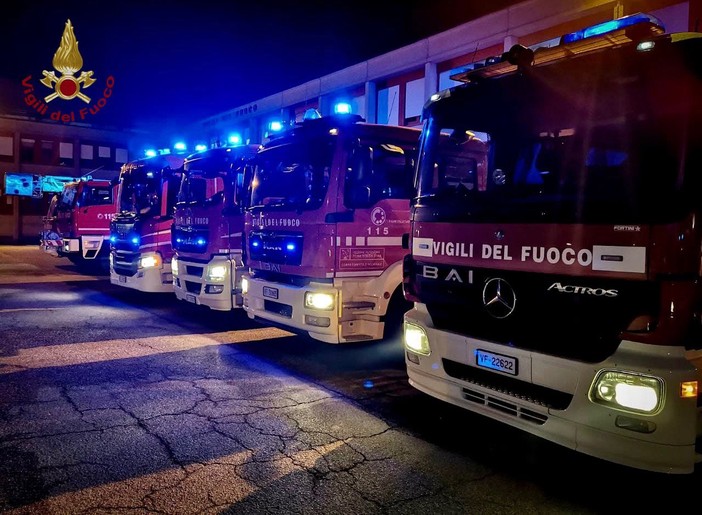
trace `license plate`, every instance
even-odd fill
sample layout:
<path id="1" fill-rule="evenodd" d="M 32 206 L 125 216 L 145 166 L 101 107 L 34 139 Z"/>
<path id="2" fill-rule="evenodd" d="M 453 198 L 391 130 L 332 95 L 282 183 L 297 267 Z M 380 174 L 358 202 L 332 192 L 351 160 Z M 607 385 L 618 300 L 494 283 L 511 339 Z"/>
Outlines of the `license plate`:
<path id="1" fill-rule="evenodd" d="M 186 294 L 186 301 L 193 303 L 197 302 L 196 301 L 196 299 L 195 295 L 190 294 Z"/>
<path id="2" fill-rule="evenodd" d="M 127 277 L 125 276 L 119 276 L 119 282 L 122 283 L 126 283 L 127 281 Z"/>
<path id="3" fill-rule="evenodd" d="M 263 296 L 266 297 L 274 299 L 278 299 L 278 290 L 279 289 L 265 286 L 263 288 Z"/>
<path id="4" fill-rule="evenodd" d="M 508 356 L 485 351 L 479 349 L 475 351 L 476 360 L 476 364 L 480 367 L 491 369 L 513 375 L 517 374 L 518 359 Z"/>

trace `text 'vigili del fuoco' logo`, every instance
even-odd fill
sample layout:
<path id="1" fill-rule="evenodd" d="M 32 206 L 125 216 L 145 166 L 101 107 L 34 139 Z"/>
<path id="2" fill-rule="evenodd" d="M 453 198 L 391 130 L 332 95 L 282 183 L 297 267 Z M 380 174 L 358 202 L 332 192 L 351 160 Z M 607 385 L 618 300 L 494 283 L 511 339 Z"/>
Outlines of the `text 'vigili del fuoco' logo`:
<path id="1" fill-rule="evenodd" d="M 93 102 L 93 95 L 101 91 L 95 88 L 89 89 L 98 80 L 93 77 L 93 71 L 80 71 L 83 67 L 83 59 L 78 49 L 78 45 L 70 19 L 65 25 L 59 48 L 55 52 L 52 62 L 55 71 L 42 71 L 43 77 L 39 82 L 51 91 L 41 98 L 40 90 L 35 91 L 31 74 L 24 78 L 22 82 L 25 103 L 41 115 L 47 116 L 53 120 L 66 123 L 87 120 L 89 116 L 95 115 L 106 105 L 114 87 L 114 76 L 108 76 L 100 97 Z M 51 104 L 57 99 L 71 102 L 74 106 L 77 100 L 87 105 L 74 110 L 68 109 L 65 103 Z M 77 71 L 81 73 L 76 76 Z M 55 110 L 50 110 L 55 106 Z"/>

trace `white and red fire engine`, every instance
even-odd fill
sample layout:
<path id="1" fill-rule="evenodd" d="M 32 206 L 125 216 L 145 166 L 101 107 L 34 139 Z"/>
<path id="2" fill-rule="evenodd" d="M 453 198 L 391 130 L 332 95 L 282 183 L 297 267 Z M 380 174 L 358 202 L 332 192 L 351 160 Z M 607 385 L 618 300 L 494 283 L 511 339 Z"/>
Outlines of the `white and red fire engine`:
<path id="1" fill-rule="evenodd" d="M 118 211 L 111 223 L 110 230 L 110 283 L 146 292 L 173 292 L 173 284 L 170 262 L 173 254 L 171 242 L 171 228 L 175 203 L 181 180 L 184 157 L 170 154 L 140 159 L 123 165 L 119 178 Z"/>
<path id="2" fill-rule="evenodd" d="M 247 192 L 250 175 L 246 166 L 261 145 L 242 145 L 210 149 L 190 156 L 184 161 L 182 181 L 176 205 L 171 237 L 174 254 L 171 263 L 175 294 L 178 299 L 215 309 L 227 311 L 241 306 L 242 301 L 240 290 L 241 275 L 243 271 L 242 246 L 244 223 L 243 201 Z"/>
<path id="3" fill-rule="evenodd" d="M 357 115 L 340 115 L 307 120 L 265 143 L 256 158 L 249 203 L 246 214 L 246 246 L 245 263 L 248 269 L 242 282 L 245 309 L 250 318 L 264 320 L 328 343 L 338 343 L 377 340 L 388 336 L 391 327 L 400 327 L 402 315 L 408 306 L 402 295 L 402 236 L 409 228 L 409 202 L 419 129 L 366 123 Z"/>
<path id="4" fill-rule="evenodd" d="M 64 185 L 61 193 L 52 199 L 47 214 L 43 219 L 44 225 L 40 245 L 43 250 L 55 256 L 67 258 L 76 264 L 107 264 L 109 252 L 109 231 L 110 221 L 116 210 L 116 184 L 108 180 L 80 179 Z"/>
<path id="5" fill-rule="evenodd" d="M 702 404 L 698 389 L 702 376 L 702 231 L 699 224 L 702 203 L 702 33 L 666 34 L 654 18 L 640 13 L 566 35 L 558 46 L 533 50 L 516 46 L 494 64 L 463 73 L 458 79 L 466 83 L 434 95 L 425 106 L 420 153 L 403 280 L 406 298 L 416 304 L 405 316 L 406 363 L 410 384 L 427 394 L 591 456 L 640 469 L 670 473 L 691 473 L 702 458 Z"/>

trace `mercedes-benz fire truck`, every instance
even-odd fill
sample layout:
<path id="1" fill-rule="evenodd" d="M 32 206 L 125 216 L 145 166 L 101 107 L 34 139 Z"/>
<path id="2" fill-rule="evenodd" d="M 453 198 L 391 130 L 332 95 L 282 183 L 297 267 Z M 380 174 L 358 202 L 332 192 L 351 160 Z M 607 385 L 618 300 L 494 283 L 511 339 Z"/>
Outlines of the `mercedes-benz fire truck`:
<path id="1" fill-rule="evenodd" d="M 47 216 L 43 218 L 44 228 L 40 245 L 46 252 L 59 257 L 65 257 L 77 265 L 97 264 L 106 266 L 109 254 L 109 233 L 110 221 L 116 211 L 116 184 L 108 180 L 86 179 L 79 179 L 64 186 L 61 193 L 56 198 L 52 214 L 51 205 Z"/>
<path id="2" fill-rule="evenodd" d="M 173 292 L 173 285 L 170 262 L 173 254 L 171 242 L 171 228 L 175 203 L 181 180 L 184 157 L 176 155 L 160 155 L 141 159 L 123 165 L 119 178 L 118 211 L 110 224 L 110 283 L 146 292 Z"/>
<path id="3" fill-rule="evenodd" d="M 415 306 L 405 315 L 404 334 L 409 381 L 422 392 L 586 454 L 630 467 L 665 473 L 690 474 L 702 458 L 702 405 L 698 389 L 702 376 L 702 227 L 702 33 L 665 34 L 656 19 L 640 13 L 562 36 L 560 45 L 533 51 L 516 45 L 498 63 L 461 74 L 462 85 L 433 95 L 425 107 L 408 246 L 411 251 L 404 263 L 404 291 Z"/>
<path id="4" fill-rule="evenodd" d="M 176 205 L 171 237 L 174 254 L 171 263 L 175 294 L 178 299 L 206 306 L 212 309 L 226 311 L 242 306 L 240 283 L 243 270 L 242 243 L 244 224 L 243 202 L 247 193 L 250 171 L 246 166 L 255 155 L 261 145 L 251 145 L 216 148 L 191 155 L 184 162 L 182 181 Z"/>
<path id="5" fill-rule="evenodd" d="M 388 336 L 385 325 L 401 327 L 402 315 L 409 305 L 402 295 L 402 236 L 409 228 L 409 202 L 419 129 L 365 123 L 358 115 L 338 115 L 307 120 L 265 143 L 256 158 L 246 219 L 246 246 L 245 263 L 248 269 L 243 281 L 244 307 L 250 318 L 261 319 L 328 343 L 376 340 Z"/>

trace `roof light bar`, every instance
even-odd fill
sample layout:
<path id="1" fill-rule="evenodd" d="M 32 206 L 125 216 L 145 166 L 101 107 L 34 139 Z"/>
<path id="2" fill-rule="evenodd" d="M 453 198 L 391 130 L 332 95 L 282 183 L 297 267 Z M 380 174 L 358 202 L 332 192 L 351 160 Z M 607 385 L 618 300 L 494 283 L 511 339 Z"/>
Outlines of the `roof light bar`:
<path id="1" fill-rule="evenodd" d="M 664 27 L 661 21 L 657 18 L 651 15 L 642 13 L 637 13 L 631 15 L 597 24 L 562 36 L 561 39 L 561 44 L 577 41 L 588 38 L 605 34 L 641 23 L 647 23 L 660 27 L 664 33 Z"/>
<path id="2" fill-rule="evenodd" d="M 497 59 L 495 63 L 453 75 L 449 78 L 457 81 L 466 82 L 493 77 L 515 72 L 519 66 L 536 66 L 560 59 L 588 53 L 605 48 L 640 40 L 663 34 L 665 30 L 662 23 L 656 17 L 646 14 L 639 13 L 602 23 L 562 36 L 558 46 L 537 48 L 533 53 L 533 60 L 518 58 L 526 56 L 526 48 L 519 49 L 517 45 Z"/>

